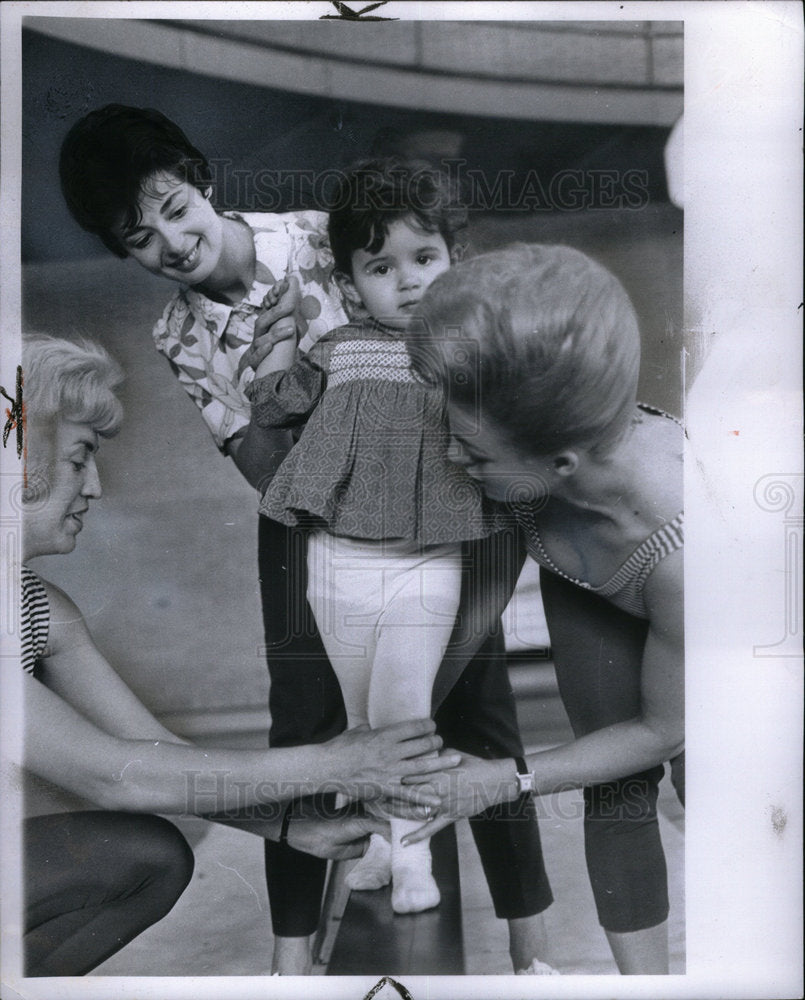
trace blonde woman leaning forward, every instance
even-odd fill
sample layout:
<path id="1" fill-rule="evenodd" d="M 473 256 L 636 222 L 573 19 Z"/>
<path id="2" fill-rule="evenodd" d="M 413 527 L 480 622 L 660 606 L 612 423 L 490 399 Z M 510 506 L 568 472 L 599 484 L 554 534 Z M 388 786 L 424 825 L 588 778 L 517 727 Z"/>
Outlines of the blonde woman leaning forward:
<path id="1" fill-rule="evenodd" d="M 635 313 L 623 288 L 609 272 L 576 250 L 559 246 L 519 246 L 477 257 L 438 277 L 420 303 L 430 330 L 409 340 L 415 367 L 442 384 L 448 396 L 451 432 L 463 451 L 463 464 L 490 497 L 509 502 L 529 555 L 540 564 L 543 596 L 560 691 L 576 737 L 573 742 L 514 761 L 483 761 L 465 755 L 459 768 L 443 779 L 443 809 L 449 816 L 470 815 L 483 806 L 512 800 L 530 783 L 538 795 L 584 786 L 586 858 L 599 918 L 622 973 L 662 974 L 668 971 L 666 866 L 657 823 L 657 792 L 665 761 L 671 761 L 675 788 L 683 798 L 684 696 L 682 486 L 683 429 L 675 418 L 636 401 L 640 343 Z M 446 821 L 441 817 L 410 840 L 430 835 Z"/>

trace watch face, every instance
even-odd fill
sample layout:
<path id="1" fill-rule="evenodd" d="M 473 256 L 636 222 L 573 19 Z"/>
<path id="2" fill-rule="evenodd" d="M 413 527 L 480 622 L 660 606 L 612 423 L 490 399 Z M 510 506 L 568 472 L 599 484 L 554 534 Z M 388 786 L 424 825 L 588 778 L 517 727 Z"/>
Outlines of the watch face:
<path id="1" fill-rule="evenodd" d="M 529 792 L 533 792 L 535 784 L 534 773 L 528 770 L 524 760 L 517 760 L 518 782 L 521 793 Z"/>

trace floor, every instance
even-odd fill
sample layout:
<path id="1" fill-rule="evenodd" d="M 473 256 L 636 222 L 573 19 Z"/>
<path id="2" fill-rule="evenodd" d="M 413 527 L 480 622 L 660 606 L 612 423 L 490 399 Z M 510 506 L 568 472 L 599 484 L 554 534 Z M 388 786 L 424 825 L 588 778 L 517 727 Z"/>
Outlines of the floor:
<path id="1" fill-rule="evenodd" d="M 190 885 L 171 914 L 93 972 L 98 976 L 258 976 L 270 973 L 272 939 L 263 874 L 262 842 L 253 836 L 199 820 L 179 820 L 179 825 L 196 851 L 196 869 Z M 572 791 L 539 800 L 540 829 L 555 901 L 545 915 L 549 946 L 548 960 L 565 975 L 617 975 L 617 970 L 595 913 L 584 862 L 580 793 Z M 457 824 L 466 971 L 468 975 L 511 975 L 506 923 L 496 917 L 467 822 Z M 568 738 L 569 732 L 561 705 L 550 682 L 551 665 L 543 661 L 511 667 L 526 747 L 529 752 Z M 669 933 L 672 973 L 681 974 L 685 971 L 684 814 L 667 777 L 661 785 L 660 826 L 668 863 L 671 906 Z M 261 733 L 229 738 L 229 745 L 259 744 Z M 204 738 L 220 744 L 224 738 L 218 733 Z"/>

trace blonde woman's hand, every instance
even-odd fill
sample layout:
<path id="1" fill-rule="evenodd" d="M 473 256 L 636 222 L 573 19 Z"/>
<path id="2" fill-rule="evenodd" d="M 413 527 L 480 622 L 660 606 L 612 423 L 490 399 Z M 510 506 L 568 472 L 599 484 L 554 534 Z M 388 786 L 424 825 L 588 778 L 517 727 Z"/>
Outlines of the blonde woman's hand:
<path id="1" fill-rule="evenodd" d="M 440 804 L 441 798 L 424 782 L 425 776 L 439 774 L 459 763 L 461 758 L 459 753 L 435 754 L 441 747 L 442 742 L 435 732 L 435 725 L 429 718 L 398 723 L 373 730 L 364 725 L 347 731 L 328 742 L 327 747 L 333 758 L 334 781 L 331 786 L 351 799 L 369 800 L 387 797 L 397 801 L 434 808 Z M 424 780 L 415 784 L 404 784 L 402 779 L 416 775 Z"/>
<path id="2" fill-rule="evenodd" d="M 371 833 L 389 836 L 390 829 L 387 821 L 371 816 L 357 815 L 348 809 L 341 810 L 335 815 L 326 817 L 316 816 L 309 804 L 297 803 L 287 828 L 287 842 L 293 848 L 318 857 L 337 860 L 361 857 L 365 851 Z"/>

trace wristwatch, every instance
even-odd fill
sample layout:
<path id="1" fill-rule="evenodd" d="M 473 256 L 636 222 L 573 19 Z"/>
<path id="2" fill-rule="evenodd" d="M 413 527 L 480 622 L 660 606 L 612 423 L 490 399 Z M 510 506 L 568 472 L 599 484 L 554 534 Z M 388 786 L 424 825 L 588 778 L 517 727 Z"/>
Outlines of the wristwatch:
<path id="1" fill-rule="evenodd" d="M 519 793 L 522 794 L 526 793 L 533 794 L 535 787 L 535 777 L 533 772 L 529 770 L 523 757 L 516 757 L 515 762 L 517 769 L 517 777 L 519 788 Z"/>

